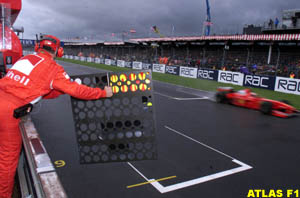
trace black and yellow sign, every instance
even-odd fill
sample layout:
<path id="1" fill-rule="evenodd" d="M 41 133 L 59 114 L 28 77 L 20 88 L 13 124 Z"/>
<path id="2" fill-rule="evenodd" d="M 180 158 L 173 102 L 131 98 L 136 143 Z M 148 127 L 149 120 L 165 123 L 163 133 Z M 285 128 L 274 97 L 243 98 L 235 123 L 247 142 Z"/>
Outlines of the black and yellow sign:
<path id="1" fill-rule="evenodd" d="M 72 98 L 72 105 L 73 115 L 79 151 L 80 163 L 82 164 L 132 161 L 157 159 L 157 152 L 155 138 L 155 122 L 153 110 L 154 106 L 154 102 L 152 90 L 152 79 L 150 71 L 133 71 L 114 73 L 85 75 L 75 76 L 71 78 L 80 78 L 85 85 L 93 87 L 98 87 L 102 88 L 105 86 L 110 85 L 114 94 L 112 98 L 105 98 L 97 100 L 88 101 Z M 57 167 L 63 164 L 58 162 Z"/>
<path id="2" fill-rule="evenodd" d="M 148 90 L 149 91 L 151 90 L 151 86 L 149 86 L 151 83 L 151 74 L 148 70 L 148 72 L 143 71 L 135 72 L 137 71 L 133 71 L 131 72 L 121 73 L 115 74 L 111 74 L 109 78 L 111 80 L 110 81 L 109 85 L 113 87 L 113 93 L 116 94 L 120 93 L 119 91 L 121 91 L 121 93 L 126 93 L 131 92 L 141 91 L 143 92 Z"/>

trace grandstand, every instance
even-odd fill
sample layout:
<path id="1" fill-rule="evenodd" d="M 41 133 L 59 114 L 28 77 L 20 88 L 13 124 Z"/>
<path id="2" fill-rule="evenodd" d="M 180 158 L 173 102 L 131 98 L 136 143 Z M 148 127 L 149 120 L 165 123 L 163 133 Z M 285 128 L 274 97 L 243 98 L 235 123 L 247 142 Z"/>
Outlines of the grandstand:
<path id="1" fill-rule="evenodd" d="M 240 71 L 240 67 L 247 67 L 250 73 L 255 64 L 257 67 L 256 74 L 264 74 L 271 75 L 288 76 L 291 72 L 295 73 L 298 79 L 300 75 L 300 34 L 281 34 L 277 35 L 243 35 L 221 36 L 195 37 L 150 38 L 138 39 L 132 39 L 127 42 L 93 43 L 65 43 L 64 48 L 66 54 L 80 56 L 106 58 L 118 60 L 133 61 L 140 61 L 146 63 L 158 63 L 161 57 L 168 57 L 167 65 L 174 65 L 215 69 L 224 69 L 234 71 Z"/>
<path id="2" fill-rule="evenodd" d="M 70 55 L 89 57 L 95 58 L 95 57 L 129 61 L 140 61 L 146 63 L 159 63 L 160 57 L 168 57 L 167 65 L 173 65 L 215 69 L 224 69 L 232 71 L 240 71 L 240 67 L 247 67 L 250 73 L 254 65 L 257 65 L 256 74 L 274 75 L 288 77 L 292 71 L 296 78 L 300 78 L 300 34 L 283 34 L 281 35 L 243 35 L 221 36 L 197 37 L 154 38 L 134 39 L 124 42 L 79 43 L 69 42 L 64 42 L 64 48 L 65 54 Z M 24 51 L 33 51 L 34 40 L 22 40 L 23 47 Z"/>

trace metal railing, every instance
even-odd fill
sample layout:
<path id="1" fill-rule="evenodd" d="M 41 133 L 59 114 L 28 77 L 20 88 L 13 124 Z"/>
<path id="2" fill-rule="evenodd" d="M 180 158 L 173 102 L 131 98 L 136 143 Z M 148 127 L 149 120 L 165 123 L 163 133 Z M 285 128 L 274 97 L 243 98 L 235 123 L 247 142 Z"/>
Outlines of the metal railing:
<path id="1" fill-rule="evenodd" d="M 39 137 L 38 133 L 31 120 L 30 116 L 22 117 L 22 121 L 20 123 L 20 129 L 22 134 L 23 146 L 23 150 L 20 159 L 18 169 L 18 173 L 20 186 L 22 197 L 27 198 L 66 198 L 67 196 L 59 179 L 54 167 L 44 146 L 42 142 Z"/>
<path id="2" fill-rule="evenodd" d="M 282 30 L 295 30 L 300 29 L 300 26 L 299 25 L 293 26 L 288 26 L 284 24 L 281 22 L 280 21 L 276 27 L 276 24 L 274 23 L 270 24 L 269 22 L 264 22 L 263 26 L 262 27 L 262 31 L 267 31 Z"/>

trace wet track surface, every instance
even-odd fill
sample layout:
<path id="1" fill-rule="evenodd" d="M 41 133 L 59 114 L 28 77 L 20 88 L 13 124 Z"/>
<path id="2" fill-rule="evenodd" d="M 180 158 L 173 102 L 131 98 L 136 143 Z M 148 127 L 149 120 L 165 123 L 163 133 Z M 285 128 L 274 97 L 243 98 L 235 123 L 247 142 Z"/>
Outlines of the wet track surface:
<path id="1" fill-rule="evenodd" d="M 43 100 L 34 111 L 32 115 L 34 123 L 49 154 L 52 161 L 63 160 L 67 163 L 64 167 L 55 168 L 69 197 L 73 198 L 114 197 L 167 197 L 174 198 L 193 197 L 220 198 L 247 197 L 249 189 L 298 189 L 300 172 L 299 168 L 300 162 L 300 118 L 283 119 L 263 115 L 256 111 L 216 103 L 203 97 L 212 97 L 212 93 L 194 90 L 158 82 L 154 82 L 155 109 L 157 126 L 158 160 L 126 163 L 115 163 L 84 165 L 79 165 L 79 160 L 71 108 L 70 97 L 65 95 L 53 100 Z M 70 75 L 97 73 L 104 71 L 67 63 L 60 62 Z M 176 175 L 176 178 L 127 189 L 129 185 L 145 182 L 146 180 L 163 178 Z"/>

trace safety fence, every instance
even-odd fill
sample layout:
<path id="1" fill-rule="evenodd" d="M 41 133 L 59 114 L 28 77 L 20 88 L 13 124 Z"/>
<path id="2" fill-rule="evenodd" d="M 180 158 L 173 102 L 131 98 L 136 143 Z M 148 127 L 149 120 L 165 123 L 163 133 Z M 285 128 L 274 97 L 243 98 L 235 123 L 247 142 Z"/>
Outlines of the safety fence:
<path id="1" fill-rule="evenodd" d="M 161 64 L 154 64 L 138 62 L 129 62 L 122 60 L 117 60 L 97 58 L 86 57 L 82 57 L 69 55 L 64 55 L 63 58 L 82 61 L 115 66 L 136 69 L 151 69 L 153 72 L 169 74 L 196 79 L 196 78 L 216 81 L 219 82 L 248 87 L 261 88 L 291 94 L 300 95 L 300 79 L 287 78 L 283 77 L 267 76 L 257 75 L 245 74 L 238 72 L 225 71 L 221 70 L 204 69 L 200 69 L 191 67 L 181 66 L 172 66 Z"/>

